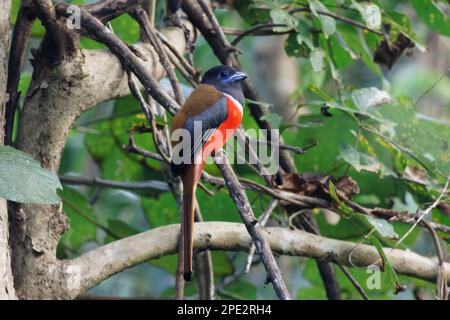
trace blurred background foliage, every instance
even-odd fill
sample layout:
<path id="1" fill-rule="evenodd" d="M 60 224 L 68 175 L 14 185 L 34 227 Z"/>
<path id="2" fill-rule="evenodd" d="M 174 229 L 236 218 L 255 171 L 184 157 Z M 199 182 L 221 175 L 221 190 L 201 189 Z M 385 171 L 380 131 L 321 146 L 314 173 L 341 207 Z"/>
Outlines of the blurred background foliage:
<path id="1" fill-rule="evenodd" d="M 416 0 L 375 0 L 370 2 L 350 0 L 243 0 L 226 2 L 234 8 L 220 7 L 215 10 L 222 27 L 247 29 L 256 24 L 275 22 L 274 31 L 287 34 L 274 37 L 245 37 L 237 46 L 244 52 L 240 57 L 243 67 L 255 81 L 268 103 L 271 113 L 268 120 L 281 130 L 286 143 L 301 147 L 313 142 L 319 144 L 302 155 L 294 155 L 298 172 L 315 172 L 337 176 L 348 174 L 358 183 L 361 191 L 356 200 L 359 204 L 415 212 L 426 207 L 439 194 L 450 171 L 450 153 L 448 147 L 450 132 L 450 59 L 450 32 L 449 5 L 447 1 Z M 179 222 L 179 212 L 170 192 L 150 190 L 130 191 L 97 187 L 64 184 L 63 199 L 64 211 L 69 217 L 72 228 L 63 237 L 57 254 L 62 258 L 75 256 L 96 246 L 152 228 Z M 157 162 L 124 152 L 122 146 L 128 142 L 130 131 L 146 122 L 137 102 L 131 96 L 97 105 L 78 119 L 67 141 L 61 163 L 60 174 L 132 182 L 163 179 Z M 88 294 L 116 297 L 169 298 L 174 296 L 174 277 L 177 256 L 168 256 L 127 270 L 107 280 Z M 316 266 L 310 259 L 281 256 L 279 260 L 291 292 L 299 299 L 325 299 L 325 294 Z M 294 88 L 286 93 L 286 106 L 272 102 L 274 94 L 265 87 L 270 79 L 261 76 L 262 51 L 272 48 L 280 40 L 282 50 L 279 59 L 293 65 L 294 76 L 282 73 L 279 78 L 290 77 L 290 83 L 281 86 Z M 230 285 L 219 288 L 218 297 L 240 299 L 275 298 L 272 288 L 264 285 L 265 272 L 258 260 L 248 274 L 242 274 Z M 380 289 L 367 289 L 368 271 L 351 267 L 350 271 L 372 299 L 396 299 L 413 298 L 415 293 L 425 289 L 430 297 L 434 289 L 433 284 L 404 277 L 398 279 L 408 290 L 394 295 L 392 275 L 384 271 Z M 358 242 L 372 242 L 363 238 L 372 228 L 355 215 L 344 218 L 316 210 L 315 214 L 324 236 Z M 198 198 L 205 221 L 240 221 L 235 207 L 225 190 L 221 189 L 213 198 L 199 189 Z M 240 270 L 245 263 L 246 253 L 213 252 L 214 273 L 219 287 L 223 278 Z M 416 251 L 424 255 L 434 255 L 434 248 L 428 233 L 416 229 L 399 247 Z M 129 16 L 124 15 L 111 22 L 113 31 L 128 43 L 138 42 L 140 33 L 138 26 Z M 199 36 L 194 54 L 195 67 L 205 70 L 219 63 L 204 39 Z M 396 223 L 380 228 L 375 240 L 386 246 L 395 245 L 392 235 L 402 236 L 410 227 Z M 359 294 L 341 271 L 337 269 L 344 299 L 360 299 Z M 264 195 L 248 192 L 255 214 L 260 215 L 269 201 Z M 155 150 L 150 133 L 135 134 L 136 144 L 149 150 Z M 32 70 L 28 63 L 21 78 L 20 91 L 26 92 Z M 32 43 L 38 44 L 45 31 L 37 21 L 32 33 Z M 435 208 L 431 218 L 449 226 L 450 217 Z M 102 49 L 102 44 L 83 38 L 80 45 L 86 49 Z M 286 214 L 279 209 L 273 215 L 273 224 L 286 224 Z M 239 175 L 254 179 L 255 175 L 245 166 L 234 166 Z M 164 3 L 159 0 L 156 22 L 163 27 Z M 247 129 L 257 127 L 246 109 L 243 126 Z M 197 289 L 194 282 L 187 285 L 186 296 L 196 297 Z M 333 15 L 345 17 L 358 26 L 336 19 Z M 17 15 L 19 1 L 15 0 L 13 16 Z M 217 169 L 211 166 L 207 169 L 218 175 Z M 403 54 L 396 56 L 394 51 L 400 48 Z M 392 47 L 386 49 L 385 36 Z M 383 228 L 391 232 L 383 236 Z M 82 0 L 73 3 L 85 4 Z"/>

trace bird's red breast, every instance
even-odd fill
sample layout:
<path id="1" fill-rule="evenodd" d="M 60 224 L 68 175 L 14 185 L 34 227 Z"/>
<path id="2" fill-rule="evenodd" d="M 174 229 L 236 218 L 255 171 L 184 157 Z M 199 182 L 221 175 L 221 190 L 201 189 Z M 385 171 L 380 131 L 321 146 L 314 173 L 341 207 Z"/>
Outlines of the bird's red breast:
<path id="1" fill-rule="evenodd" d="M 230 96 L 225 94 L 227 101 L 227 110 L 228 114 L 225 120 L 217 129 L 205 144 L 202 150 L 202 161 L 204 162 L 209 155 L 216 152 L 225 145 L 232 136 L 236 130 L 240 125 L 242 121 L 243 113 L 243 109 L 239 102 Z"/>

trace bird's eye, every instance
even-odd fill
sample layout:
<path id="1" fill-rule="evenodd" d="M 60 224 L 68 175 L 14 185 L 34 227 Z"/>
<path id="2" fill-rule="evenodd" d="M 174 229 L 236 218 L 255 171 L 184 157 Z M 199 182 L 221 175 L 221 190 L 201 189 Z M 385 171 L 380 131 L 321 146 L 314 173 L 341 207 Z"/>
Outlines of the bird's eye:
<path id="1" fill-rule="evenodd" d="M 228 75 L 229 74 L 225 71 L 221 71 L 223 72 L 220 72 L 220 77 L 223 78 L 227 77 Z"/>

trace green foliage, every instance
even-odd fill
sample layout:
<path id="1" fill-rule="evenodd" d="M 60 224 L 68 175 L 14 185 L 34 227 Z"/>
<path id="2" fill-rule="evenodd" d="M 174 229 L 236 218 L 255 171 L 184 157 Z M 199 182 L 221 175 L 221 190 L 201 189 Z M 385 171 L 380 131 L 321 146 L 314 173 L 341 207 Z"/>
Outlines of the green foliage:
<path id="1" fill-rule="evenodd" d="M 0 197 L 16 202 L 27 203 L 56 204 L 60 202 L 57 190 L 62 188 L 59 179 L 54 173 L 41 168 L 40 163 L 27 154 L 16 149 L 6 146 L 0 146 Z"/>
<path id="2" fill-rule="evenodd" d="M 430 32 L 449 37 L 449 18 L 443 9 L 444 1 L 276 0 L 234 0 L 235 12 L 221 10 L 216 12 L 221 24 L 228 27 L 247 29 L 254 25 L 274 23 L 273 33 L 286 33 L 285 50 L 288 55 L 298 59 L 301 81 L 291 100 L 298 102 L 297 110 L 301 115 L 297 122 L 285 122 L 265 101 L 257 102 L 270 112 L 262 118 L 279 130 L 286 144 L 302 147 L 317 141 L 317 146 L 293 158 L 299 173 L 311 172 L 334 176 L 349 175 L 358 185 L 361 191 L 352 200 L 361 205 L 413 212 L 424 207 L 438 195 L 450 170 L 450 154 L 448 147 L 450 132 L 448 120 L 425 115 L 414 100 L 427 90 L 440 74 L 430 72 L 426 81 L 417 82 L 407 90 L 395 83 L 396 68 L 386 73 L 385 64 L 374 58 L 389 53 L 384 45 L 397 48 L 404 38 L 410 41 L 414 48 L 407 46 L 401 57 L 408 63 L 405 53 L 415 50 L 424 51 Z M 159 162 L 124 152 L 123 148 L 132 132 L 137 145 L 148 150 L 156 151 L 150 132 L 139 133 L 138 128 L 149 128 L 135 98 L 125 97 L 106 103 L 83 115 L 67 143 L 60 171 L 92 172 L 106 179 L 131 182 L 152 179 L 164 180 Z M 180 210 L 172 194 L 145 190 L 129 192 L 110 192 L 93 186 L 76 189 L 66 188 L 61 194 L 64 212 L 68 215 L 72 229 L 64 235 L 59 248 L 62 257 L 81 252 L 85 243 L 103 244 L 147 230 L 179 222 Z M 372 299 L 391 299 L 403 283 L 416 286 L 427 286 L 422 283 L 397 275 L 381 247 L 393 247 L 397 239 L 406 233 L 410 226 L 357 213 L 338 196 L 334 184 L 329 185 L 330 196 L 342 215 L 332 224 L 321 210 L 314 211 L 322 235 L 331 238 L 372 244 L 378 249 L 384 266 L 380 289 L 369 288 L 367 265 L 348 269 Z M 23 155 L 13 154 L 14 166 L 22 157 L 32 168 L 16 170 L 24 180 L 14 179 L 0 185 L 0 192 L 9 192 L 14 201 L 59 201 L 53 190 L 60 187 L 56 178 L 39 168 L 34 161 Z M 197 198 L 205 221 L 241 222 L 237 209 L 226 189 L 207 185 L 216 194 L 212 197 L 199 188 Z M 304 260 L 301 273 L 293 267 L 302 285 L 295 297 L 302 299 L 326 299 L 322 281 L 313 260 Z M 219 297 L 223 299 L 254 299 L 264 295 L 262 285 L 251 272 L 222 288 Z M 245 262 L 245 254 L 235 256 L 227 252 L 212 252 L 213 267 L 216 283 L 240 269 Z M 168 285 L 159 289 L 159 296 L 173 298 L 177 254 L 150 261 L 147 266 L 161 272 Z M 112 21 L 110 26 L 116 35 L 131 45 L 139 40 L 139 26 L 127 14 Z M 194 54 L 195 66 L 204 70 L 219 63 L 204 39 L 199 37 Z M 337 276 L 345 299 L 361 299 L 360 295 L 341 270 L 337 268 Z M 252 73 L 252 37 L 248 36 L 238 45 L 244 53 L 240 58 L 244 69 Z M 247 192 L 255 215 L 259 216 L 267 206 L 268 198 L 255 192 Z M 234 167 L 241 177 L 261 182 L 260 178 L 244 164 Z M 399 248 L 412 248 L 423 233 L 417 227 Z M 255 120 L 245 106 L 243 125 L 245 129 L 258 128 Z M 106 47 L 82 36 L 79 45 L 85 49 L 97 49 Z M 450 223 L 449 217 L 436 209 L 432 213 L 432 220 L 445 225 Z M 25 94 L 31 80 L 31 73 L 21 75 L 20 90 Z M 37 21 L 32 32 L 32 38 L 42 38 L 46 30 Z M 191 297 L 199 293 L 194 281 L 186 286 L 185 294 Z M 282 226 L 286 225 L 286 214 L 282 210 L 272 215 Z M 412 20 L 403 12 L 412 7 L 420 21 Z M 206 169 L 210 174 L 221 175 L 215 165 L 207 165 Z M 48 190 L 48 184 L 52 189 L 44 196 L 30 193 L 29 189 L 41 192 Z M 448 103 L 448 90 L 444 87 L 440 96 Z M 15 0 L 13 17 L 17 14 L 19 1 Z M 2 171 L 2 152 L 0 148 L 0 178 Z M 10 187 L 19 181 L 21 185 L 16 190 Z M 79 152 L 81 139 L 86 152 Z M 402 78 L 402 84 L 416 80 Z M 13 190 L 23 191 L 22 196 Z M 427 243 L 427 250 L 434 249 Z"/>
<path id="3" fill-rule="evenodd" d="M 450 37 L 450 18 L 444 13 L 436 2 L 429 0 L 411 0 L 412 4 L 415 9 L 417 14 L 422 21 L 433 31 Z"/>

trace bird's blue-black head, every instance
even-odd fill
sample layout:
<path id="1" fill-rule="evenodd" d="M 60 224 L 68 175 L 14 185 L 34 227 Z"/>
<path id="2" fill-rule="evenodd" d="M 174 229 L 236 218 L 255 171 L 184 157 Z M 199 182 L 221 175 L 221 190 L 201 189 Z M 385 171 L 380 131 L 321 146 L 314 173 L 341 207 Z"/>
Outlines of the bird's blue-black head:
<path id="1" fill-rule="evenodd" d="M 229 66 L 221 65 L 222 66 L 217 66 L 210 69 L 205 73 L 202 79 L 201 83 L 211 85 L 220 91 L 230 95 L 238 101 L 242 106 L 244 102 L 244 96 L 241 85 L 241 81 L 247 78 L 246 74 L 234 68 Z"/>

